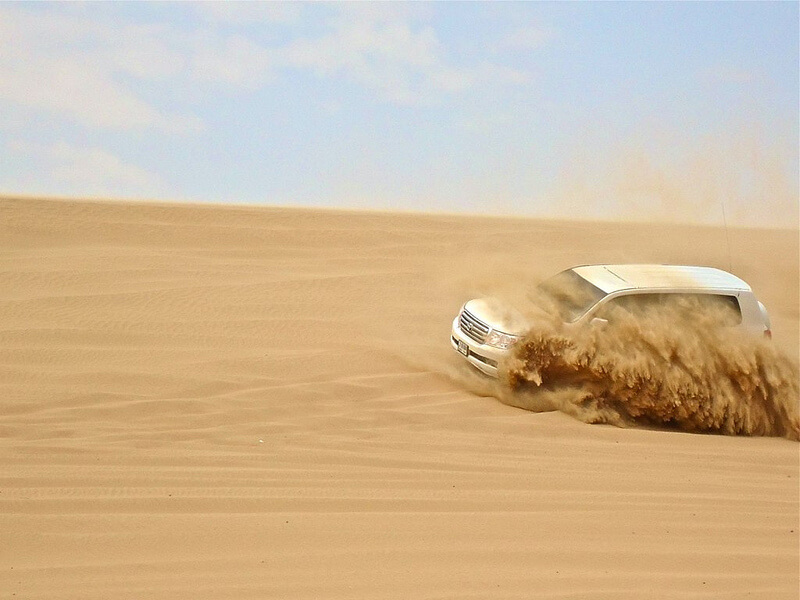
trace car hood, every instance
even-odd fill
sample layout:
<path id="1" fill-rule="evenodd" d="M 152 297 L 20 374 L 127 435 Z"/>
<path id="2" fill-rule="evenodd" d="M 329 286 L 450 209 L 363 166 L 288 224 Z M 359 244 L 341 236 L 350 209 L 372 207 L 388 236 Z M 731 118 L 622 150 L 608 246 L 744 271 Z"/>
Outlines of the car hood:
<path id="1" fill-rule="evenodd" d="M 514 335 L 524 335 L 530 328 L 530 324 L 521 313 L 500 299 L 488 297 L 468 301 L 464 306 L 473 316 L 482 321 L 493 329 Z"/>

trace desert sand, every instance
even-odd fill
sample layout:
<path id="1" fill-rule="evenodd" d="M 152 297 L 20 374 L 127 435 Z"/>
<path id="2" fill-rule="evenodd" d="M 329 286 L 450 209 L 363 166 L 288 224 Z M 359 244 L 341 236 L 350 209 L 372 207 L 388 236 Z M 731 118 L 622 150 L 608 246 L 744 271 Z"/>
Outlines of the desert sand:
<path id="1" fill-rule="evenodd" d="M 798 349 L 798 231 L 730 229 L 716 228 L 265 208 L 5 198 L 0 210 L 0 598 L 371 598 L 797 598 L 800 567 L 799 444 L 783 438 L 709 435 L 654 428 L 589 425 L 559 412 L 536 413 L 512 407 L 481 393 L 448 343 L 450 322 L 465 299 L 503 287 L 523 286 L 576 263 L 643 262 L 706 264 L 731 270 L 750 283 L 771 312 L 775 343 L 796 360 Z"/>

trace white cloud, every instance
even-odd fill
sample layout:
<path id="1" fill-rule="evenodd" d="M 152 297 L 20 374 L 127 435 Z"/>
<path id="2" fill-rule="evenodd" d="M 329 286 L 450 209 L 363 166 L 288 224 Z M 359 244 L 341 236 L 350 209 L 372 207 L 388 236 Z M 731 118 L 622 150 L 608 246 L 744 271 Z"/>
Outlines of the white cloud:
<path id="1" fill-rule="evenodd" d="M 416 103 L 437 92 L 462 89 L 471 83 L 471 76 L 447 66 L 441 58 L 441 48 L 432 30 L 412 31 L 406 23 L 376 24 L 343 20 L 336 24 L 334 30 L 320 37 L 298 40 L 288 45 L 282 52 L 284 64 L 291 68 L 311 70 L 320 76 L 340 76 L 365 86 L 385 98 L 401 104 Z"/>
<path id="2" fill-rule="evenodd" d="M 420 2 L 341 2 L 332 5 L 336 8 L 332 20 L 340 22 L 346 22 L 354 24 L 360 24 L 366 27 L 383 25 L 402 22 L 410 24 L 415 23 L 423 23 L 429 21 L 433 13 L 431 5 Z"/>
<path id="3" fill-rule="evenodd" d="M 445 95 L 460 93 L 484 84 L 519 84 L 527 81 L 527 75 L 519 71 L 485 62 L 477 65 L 457 66 L 448 61 L 446 49 L 429 26 L 415 27 L 412 18 L 402 14 L 399 18 L 390 10 L 379 10 L 372 3 L 361 9 L 361 4 L 355 8 L 350 5 L 331 21 L 329 31 L 321 36 L 295 40 L 280 51 L 281 64 L 288 68 L 309 69 L 321 77 L 341 77 L 359 84 L 376 93 L 385 100 L 404 105 L 426 104 L 435 102 Z"/>
<path id="4" fill-rule="evenodd" d="M 67 118 L 84 126 L 123 130 L 153 128 L 168 131 L 192 131 L 201 128 L 199 120 L 191 115 L 171 114 L 142 99 L 120 80 L 125 76 L 142 79 L 161 79 L 174 75 L 182 68 L 182 59 L 163 43 L 165 29 L 158 27 L 130 25 L 116 27 L 111 24 L 94 22 L 82 16 L 40 11 L 34 14 L 21 10 L 2 7 L 0 11 L 0 99 L 32 112 L 42 111 Z"/>
<path id="5" fill-rule="evenodd" d="M 186 64 L 186 58 L 171 46 L 174 33 L 169 26 L 158 24 L 154 25 L 130 25 L 119 27 L 96 27 L 101 36 L 95 49 L 99 55 L 97 59 L 107 61 L 107 67 L 142 80 L 167 80 L 179 74 Z"/>
<path id="6" fill-rule="evenodd" d="M 18 162 L 32 162 L 40 172 L 37 176 L 37 182 L 28 182 L 30 188 L 39 193 L 53 193 L 63 195 L 79 195 L 125 197 L 155 197 L 164 195 L 166 187 L 160 177 L 136 165 L 124 161 L 120 158 L 104 149 L 96 147 L 81 147 L 61 141 L 53 144 L 40 144 L 17 140 L 11 140 L 7 145 L 8 152 L 16 156 Z"/>
<path id="7" fill-rule="evenodd" d="M 204 20 L 211 23 L 231 25 L 270 24 L 292 24 L 297 22 L 302 16 L 304 9 L 304 5 L 298 2 L 284 2 L 272 1 L 268 2 L 244 1 L 208 1 L 193 3 L 193 6 Z"/>
<path id="8" fill-rule="evenodd" d="M 154 130 L 177 133 L 197 132 L 204 127 L 200 119 L 185 110 L 177 113 L 174 104 L 209 91 L 228 94 L 256 90 L 293 71 L 310 71 L 322 78 L 339 78 L 360 85 L 386 101 L 403 105 L 425 105 L 486 85 L 517 85 L 527 82 L 526 73 L 486 62 L 457 66 L 429 23 L 429 8 L 417 5 L 349 4 L 316 7 L 311 18 L 299 22 L 299 10 L 308 12 L 308 7 L 291 4 L 213 2 L 193 6 L 206 20 L 190 27 L 176 20 L 145 24 L 128 22 L 113 11 L 66 10 L 57 5 L 32 10 L 25 5 L 0 5 L 0 101 L 32 121 L 44 114 L 63 118 L 86 127 L 121 131 Z M 284 25 L 283 43 L 269 46 L 252 30 L 236 28 L 261 23 L 261 34 L 276 22 Z M 159 90 L 169 95 L 170 109 L 159 96 Z"/>
<path id="9" fill-rule="evenodd" d="M 194 81 L 217 86 L 232 86 L 234 90 L 239 89 L 256 90 L 272 77 L 270 52 L 244 36 L 234 35 L 223 37 L 207 31 L 199 31 L 183 36 L 189 50 L 186 54 L 189 74 Z"/>
<path id="10" fill-rule="evenodd" d="M 503 38 L 499 45 L 501 49 L 512 50 L 535 50 L 545 46 L 557 37 L 557 31 L 551 28 L 531 25 L 515 29 Z"/>
<path id="11" fill-rule="evenodd" d="M 699 74 L 699 78 L 703 81 L 714 83 L 733 84 L 748 84 L 757 82 L 763 78 L 756 72 L 745 68 L 733 66 L 718 66 L 713 68 L 707 69 Z"/>
<path id="12" fill-rule="evenodd" d="M 169 84 L 174 96 L 199 84 L 229 91 L 258 89 L 271 77 L 270 51 L 238 33 L 224 35 L 211 29 L 186 30 L 170 24 L 133 24 L 95 17 L 90 13 L 39 10 L 37 14 L 14 8 L 0 7 L 0 98 L 29 113 L 29 118 L 35 118 L 38 112 L 45 112 L 91 128 L 126 131 L 151 129 L 176 133 L 198 132 L 204 128 L 201 120 L 190 113 L 176 113 L 159 106 L 158 100 L 146 100 L 141 91 L 141 83 Z"/>

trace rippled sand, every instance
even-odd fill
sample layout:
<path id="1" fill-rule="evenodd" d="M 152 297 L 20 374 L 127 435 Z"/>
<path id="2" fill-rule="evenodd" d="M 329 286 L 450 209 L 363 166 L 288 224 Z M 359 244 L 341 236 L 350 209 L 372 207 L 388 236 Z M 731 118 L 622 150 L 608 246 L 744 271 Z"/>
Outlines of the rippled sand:
<path id="1" fill-rule="evenodd" d="M 276 209 L 0 199 L 0 589 L 3 598 L 636 598 L 797 598 L 800 562 L 799 444 L 785 439 L 694 434 L 655 429 L 588 425 L 559 412 L 535 413 L 513 408 L 479 393 L 484 387 L 447 346 L 450 322 L 463 301 L 475 294 L 515 290 L 573 264 L 601 262 L 671 262 L 727 267 L 750 283 L 771 312 L 776 346 L 796 360 L 798 345 L 798 231 L 730 230 L 730 257 L 723 229 Z"/>

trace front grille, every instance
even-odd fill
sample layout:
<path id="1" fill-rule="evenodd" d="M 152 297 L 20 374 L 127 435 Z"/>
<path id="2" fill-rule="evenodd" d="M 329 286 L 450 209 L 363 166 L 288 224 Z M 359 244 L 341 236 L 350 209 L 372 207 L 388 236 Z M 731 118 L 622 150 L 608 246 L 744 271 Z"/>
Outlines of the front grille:
<path id="1" fill-rule="evenodd" d="M 466 310 L 463 310 L 459 318 L 459 327 L 463 333 L 478 343 L 483 344 L 485 341 L 489 331 L 489 327 Z"/>

